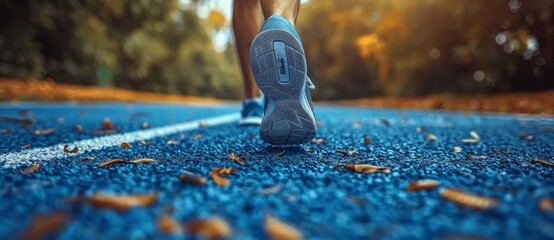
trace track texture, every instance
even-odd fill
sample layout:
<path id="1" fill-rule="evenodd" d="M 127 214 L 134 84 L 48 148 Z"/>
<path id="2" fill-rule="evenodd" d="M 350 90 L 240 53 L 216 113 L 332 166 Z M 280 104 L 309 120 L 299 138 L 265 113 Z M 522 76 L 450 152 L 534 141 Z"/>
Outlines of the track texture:
<path id="1" fill-rule="evenodd" d="M 25 231 L 35 215 L 63 211 L 73 216 L 66 226 L 51 237 L 65 239 L 175 238 L 183 236 L 162 234 L 157 226 L 158 219 L 168 207 L 172 208 L 171 216 L 183 223 L 192 219 L 218 216 L 226 220 L 233 229 L 232 239 L 266 238 L 263 223 L 264 215 L 268 213 L 299 229 L 307 239 L 451 239 L 463 237 L 502 239 L 545 239 L 554 237 L 554 212 L 541 210 L 537 202 L 544 197 L 554 198 L 554 168 L 530 163 L 531 158 L 554 162 L 554 119 L 550 117 L 505 115 L 489 115 L 315 106 L 319 122 L 317 138 L 326 138 L 327 144 L 308 143 L 296 147 L 274 148 L 260 140 L 257 127 L 239 127 L 235 124 L 203 128 L 150 140 L 155 144 L 148 146 L 133 144 L 131 149 L 109 148 L 45 162 L 37 172 L 26 174 L 18 173 L 29 165 L 13 169 L 0 166 L 0 239 L 18 237 Z M 15 106 L 4 104 L 0 106 L 0 116 L 21 117 L 20 110 L 30 110 L 37 123 L 28 129 L 22 129 L 17 124 L 0 122 L 0 129 L 12 129 L 12 134 L 0 134 L 0 154 L 22 150 L 21 145 L 46 146 L 94 137 L 89 132 L 99 127 L 102 120 L 108 116 L 121 132 L 140 129 L 141 123 L 147 121 L 154 127 L 238 111 L 238 106 L 196 107 L 178 105 L 64 104 L 22 104 Z M 66 198 L 91 194 L 96 191 L 123 194 L 158 192 L 159 197 L 152 206 L 134 208 L 128 211 L 100 210 L 85 204 L 67 204 Z M 444 186 L 499 200 L 498 207 L 483 211 L 462 207 L 441 198 L 440 191 Z M 239 172 L 224 176 L 232 181 L 229 186 L 217 186 L 210 180 L 204 185 L 198 186 L 180 182 L 178 176 L 186 170 L 204 176 L 217 167 L 235 167 Z M 391 168 L 391 172 L 366 174 L 332 169 L 339 163 L 368 164 Z M 408 192 L 404 189 L 410 182 L 419 179 L 434 179 L 440 182 L 439 188 L 425 191 Z M 123 164 L 99 168 L 97 164 L 113 158 L 134 159 L 143 157 L 157 158 L 156 162 L 145 164 Z M 476 131 L 481 137 L 479 144 L 465 144 L 460 141 L 470 138 L 470 131 Z M 32 134 L 37 128 L 57 128 L 51 136 Z M 244 167 L 235 163 L 226 154 L 243 154 Z M 338 153 L 335 149 L 358 150 L 351 157 Z M 72 129 L 74 124 L 81 124 L 87 133 L 81 134 Z M 80 162 L 82 156 L 96 156 L 95 160 Z M 520 134 L 533 134 L 532 140 L 521 139 Z M 366 145 L 363 138 L 368 134 L 373 144 Z M 426 134 L 436 135 L 436 141 L 425 139 Z M 167 145 L 168 138 L 177 141 L 179 145 Z M 279 189 L 268 194 L 263 192 L 269 188 Z M 462 147 L 461 153 L 453 152 L 456 146 Z M 491 149 L 500 149 L 510 153 L 495 152 Z M 303 148 L 313 148 L 314 152 L 306 152 Z M 275 156 L 285 150 L 283 156 Z"/>

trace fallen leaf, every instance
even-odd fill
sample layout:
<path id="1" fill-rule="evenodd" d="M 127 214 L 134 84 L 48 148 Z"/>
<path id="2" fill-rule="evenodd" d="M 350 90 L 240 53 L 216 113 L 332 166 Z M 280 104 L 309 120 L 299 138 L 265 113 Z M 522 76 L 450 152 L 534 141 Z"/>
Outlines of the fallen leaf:
<path id="1" fill-rule="evenodd" d="M 377 172 L 390 173 L 390 168 L 388 167 L 380 167 L 371 165 L 357 164 L 348 164 L 344 165 L 345 170 L 346 169 L 353 172 L 363 173 L 367 174 Z"/>
<path id="2" fill-rule="evenodd" d="M 166 143 L 169 145 L 178 145 L 179 143 L 173 140 L 168 140 Z"/>
<path id="3" fill-rule="evenodd" d="M 275 155 L 275 156 L 280 157 L 284 155 L 286 151 L 287 150 L 282 150 L 282 151 Z"/>
<path id="4" fill-rule="evenodd" d="M 520 139 L 527 140 L 533 140 L 535 138 L 533 134 L 520 134 Z"/>
<path id="5" fill-rule="evenodd" d="M 480 140 L 480 136 L 476 133 L 478 132 L 472 131 L 470 131 L 470 135 L 475 139 Z"/>
<path id="6" fill-rule="evenodd" d="M 471 143 L 475 144 L 479 143 L 480 140 L 480 136 L 474 131 L 470 131 L 470 135 L 474 138 L 470 139 L 463 139 L 462 142 L 465 143 Z"/>
<path id="7" fill-rule="evenodd" d="M 21 146 L 21 149 L 27 149 L 31 147 L 33 145 L 29 144 L 26 144 L 28 145 Z"/>
<path id="8" fill-rule="evenodd" d="M 40 168 L 41 164 L 40 162 L 24 170 L 20 171 L 20 174 L 26 174 L 31 173 L 36 171 Z"/>
<path id="9" fill-rule="evenodd" d="M 227 222 L 222 219 L 218 217 L 213 217 L 206 219 L 197 219 L 190 222 L 186 225 L 187 231 L 188 232 L 195 235 L 199 235 L 208 239 L 221 239 L 227 237 L 231 234 L 231 227 L 227 223 Z"/>
<path id="10" fill-rule="evenodd" d="M 18 239 L 47 239 L 51 235 L 58 232 L 63 229 L 70 220 L 70 216 L 66 213 L 60 212 L 50 214 L 46 215 L 41 215 L 35 216 L 30 224 L 23 233 Z"/>
<path id="11" fill-rule="evenodd" d="M 372 144 L 372 141 L 370 137 L 366 135 L 364 138 L 364 142 L 367 146 L 368 145 Z"/>
<path id="12" fill-rule="evenodd" d="M 235 172 L 238 172 L 238 170 L 232 167 L 228 167 L 230 168 L 218 168 L 211 171 L 210 174 L 231 174 Z"/>
<path id="13" fill-rule="evenodd" d="M 150 163 L 155 161 L 155 159 L 149 158 L 139 158 L 141 159 L 137 159 L 133 160 L 127 162 L 135 164 L 142 163 Z"/>
<path id="14" fill-rule="evenodd" d="M 303 150 L 306 152 L 312 152 L 315 150 L 312 148 L 304 148 Z"/>
<path id="15" fill-rule="evenodd" d="M 47 129 L 38 129 L 33 132 L 36 135 L 49 135 L 53 134 L 56 130 L 57 129 L 51 128 Z"/>
<path id="16" fill-rule="evenodd" d="M 481 210 L 488 209 L 495 207 L 498 203 L 495 199 L 475 195 L 458 190 L 449 188 L 444 188 L 441 192 L 441 196 L 445 199 L 453 202 L 461 206 L 477 209 Z"/>
<path id="17" fill-rule="evenodd" d="M 356 150 L 350 150 L 348 151 L 340 149 L 335 149 L 335 152 L 343 154 L 345 156 L 352 156 L 355 152 L 356 154 Z"/>
<path id="18" fill-rule="evenodd" d="M 203 135 L 201 134 L 194 134 L 190 137 L 193 139 L 198 139 L 203 138 Z"/>
<path id="19" fill-rule="evenodd" d="M 345 166 L 341 164 L 338 164 L 334 166 L 333 169 L 334 170 L 338 170 L 340 168 Z"/>
<path id="20" fill-rule="evenodd" d="M 457 153 L 461 152 L 462 150 L 462 148 L 460 147 L 454 147 L 454 152 Z"/>
<path id="21" fill-rule="evenodd" d="M 317 145 L 322 144 L 327 144 L 327 141 L 324 139 L 314 139 L 310 141 L 312 142 L 310 143 L 319 144 Z"/>
<path id="22" fill-rule="evenodd" d="M 501 153 L 505 155 L 507 155 L 511 154 L 510 152 L 503 150 L 495 148 L 493 148 L 492 151 L 494 152 Z"/>
<path id="23" fill-rule="evenodd" d="M 77 146 L 76 146 L 71 150 L 68 149 L 69 145 L 64 145 L 63 151 L 65 152 L 63 153 L 77 153 L 79 150 Z"/>
<path id="24" fill-rule="evenodd" d="M 180 224 L 172 217 L 166 214 L 164 214 L 159 218 L 158 223 L 158 227 L 161 232 L 167 234 L 173 234 L 182 232 L 182 228 Z"/>
<path id="25" fill-rule="evenodd" d="M 204 128 L 208 127 L 208 123 L 206 122 L 199 122 L 199 128 Z"/>
<path id="26" fill-rule="evenodd" d="M 236 156 L 235 153 L 230 153 L 232 154 L 228 154 L 228 155 L 232 160 L 241 165 L 242 165 L 246 164 L 240 160 L 240 157 Z"/>
<path id="27" fill-rule="evenodd" d="M 462 142 L 465 143 L 472 143 L 476 144 L 479 143 L 480 140 L 478 139 L 463 139 Z"/>
<path id="28" fill-rule="evenodd" d="M 85 196 L 77 197 L 72 199 L 68 199 L 68 202 L 73 204 L 80 203 L 85 203 L 90 205 L 95 208 L 100 209 L 112 209 L 120 211 L 127 210 L 133 207 L 146 207 L 151 205 L 157 201 L 158 195 L 157 193 L 142 194 L 134 195 L 114 195 L 102 193 L 96 193 L 91 196 Z"/>
<path id="29" fill-rule="evenodd" d="M 549 162 L 545 160 L 539 159 L 532 159 L 531 161 L 530 159 L 530 163 L 535 164 L 540 164 L 546 167 L 554 167 L 554 163 Z"/>
<path id="30" fill-rule="evenodd" d="M 131 148 L 131 145 L 129 143 L 125 142 L 124 142 L 120 144 L 119 147 L 120 148 Z"/>
<path id="31" fill-rule="evenodd" d="M 110 120 L 111 119 L 106 118 L 104 119 L 103 120 L 101 125 L 101 129 L 99 130 L 105 130 L 103 131 L 110 130 L 114 130 L 114 126 Z"/>
<path id="32" fill-rule="evenodd" d="M 98 165 L 98 167 L 105 167 L 113 164 L 120 163 L 125 163 L 126 161 L 122 159 L 113 159 L 109 160 Z"/>
<path id="33" fill-rule="evenodd" d="M 96 158 L 94 157 L 91 156 L 87 157 L 83 157 L 79 159 L 82 161 L 94 160 Z"/>
<path id="34" fill-rule="evenodd" d="M 36 122 L 33 119 L 29 118 L 22 118 L 4 117 L 0 116 L 0 122 L 18 123 L 20 123 L 24 125 L 32 125 Z"/>
<path id="35" fill-rule="evenodd" d="M 141 128 L 144 129 L 146 129 L 150 127 L 149 123 L 148 122 L 144 122 L 141 124 Z"/>
<path id="36" fill-rule="evenodd" d="M 180 181 L 191 184 L 200 185 L 205 184 L 207 180 L 205 177 L 197 177 L 190 173 L 185 174 L 187 175 L 180 175 L 179 177 Z"/>
<path id="37" fill-rule="evenodd" d="M 229 179 L 225 178 L 222 177 L 217 174 L 211 174 L 212 179 L 216 184 L 217 185 L 222 186 L 226 186 L 230 184 L 230 183 Z"/>
<path id="38" fill-rule="evenodd" d="M 436 188 L 439 184 L 439 182 L 435 180 L 429 179 L 423 179 L 425 180 L 420 180 L 411 182 L 406 189 L 406 191 L 410 191 L 427 190 Z"/>
<path id="39" fill-rule="evenodd" d="M 385 119 L 379 119 L 379 122 L 384 125 L 388 127 L 390 127 L 390 125 L 391 125 L 389 121 Z"/>
<path id="40" fill-rule="evenodd" d="M 268 235 L 272 238 L 274 239 L 291 240 L 295 240 L 302 239 L 302 236 L 300 232 L 295 228 L 275 218 L 268 214 L 267 214 L 265 218 L 265 230 Z"/>
<path id="41" fill-rule="evenodd" d="M 426 136 L 425 134 L 425 139 L 433 141 L 434 141 L 438 138 L 434 135 L 432 134 L 427 134 Z"/>
<path id="42" fill-rule="evenodd" d="M 140 145 L 148 146 L 153 144 L 153 142 L 146 142 L 143 140 L 141 140 L 136 143 Z"/>
<path id="43" fill-rule="evenodd" d="M 485 159 L 489 157 L 485 155 L 474 155 L 470 153 L 467 153 L 466 156 L 466 158 L 479 159 Z"/>
<path id="44" fill-rule="evenodd" d="M 542 199 L 541 199 L 539 203 L 539 207 L 544 211 L 553 211 L 554 209 L 554 199 L 546 198 Z"/>

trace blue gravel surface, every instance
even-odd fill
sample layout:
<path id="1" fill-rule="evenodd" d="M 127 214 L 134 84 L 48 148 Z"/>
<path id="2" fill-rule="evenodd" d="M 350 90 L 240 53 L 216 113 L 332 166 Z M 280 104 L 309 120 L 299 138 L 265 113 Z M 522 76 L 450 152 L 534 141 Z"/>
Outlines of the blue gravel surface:
<path id="1" fill-rule="evenodd" d="M 231 239 L 265 239 L 264 216 L 269 214 L 299 229 L 306 239 L 450 239 L 465 238 L 504 239 L 554 239 L 554 211 L 541 210 L 538 203 L 543 198 L 554 198 L 554 168 L 530 163 L 531 158 L 554 162 L 554 118 L 547 116 L 476 114 L 358 108 L 331 106 L 316 106 L 316 116 L 319 122 L 317 138 L 324 138 L 328 144 L 309 143 L 297 146 L 273 147 L 259 139 L 257 127 L 240 127 L 233 123 L 202 128 L 149 140 L 155 143 L 149 146 L 133 144 L 131 149 L 112 147 L 45 162 L 38 171 L 30 174 L 19 174 L 29 165 L 12 168 L 0 165 L 0 239 L 15 238 L 25 232 L 35 215 L 63 211 L 74 216 L 63 229 L 49 237 L 59 239 L 148 239 L 193 237 L 189 235 L 169 235 L 161 233 L 156 222 L 168 206 L 173 209 L 171 216 L 183 223 L 199 218 L 218 216 L 226 220 L 234 230 Z M 97 137 L 90 132 L 99 128 L 103 119 L 109 118 L 120 132 L 139 131 L 143 122 L 148 122 L 151 128 L 238 112 L 239 105 L 205 106 L 102 103 L 98 104 L 61 103 L 57 104 L 5 103 L 0 105 L 0 116 L 31 117 L 37 122 L 28 128 L 21 128 L 19 124 L 0 122 L 0 129 L 11 129 L 13 133 L 0 135 L 0 154 L 27 151 L 20 146 L 31 144 L 31 149 Z M 97 191 L 118 194 L 158 193 L 159 197 L 153 206 L 134 208 L 128 211 L 100 210 L 85 204 L 67 204 L 66 199 L 77 196 L 90 195 Z M 460 206 L 441 198 L 440 191 L 444 186 L 499 200 L 498 207 L 482 211 Z M 239 172 L 226 176 L 232 183 L 228 186 L 217 186 L 211 179 L 204 185 L 198 186 L 180 182 L 178 178 L 186 169 L 204 177 L 217 167 L 235 167 Z M 366 174 L 332 169 L 336 164 L 368 164 L 391 168 L 391 172 Z M 113 158 L 157 158 L 155 163 L 130 165 L 113 165 L 99 169 L 98 164 Z M 437 189 L 412 192 L 404 190 L 409 183 L 419 179 L 436 179 L 440 184 Z M 471 138 L 470 131 L 476 131 L 482 140 L 477 144 L 462 143 L 462 139 Z M 245 154 L 243 167 L 232 161 L 227 153 Z M 33 135 L 35 129 L 56 128 L 52 135 Z M 338 153 L 335 149 L 357 150 L 351 157 Z M 95 156 L 96 160 L 80 161 L 81 156 Z M 74 124 L 82 125 L 85 133 L 76 132 Z M 366 146 L 363 138 L 368 135 L 373 143 Z M 167 139 L 178 141 L 179 145 L 167 145 Z M 435 142 L 425 138 L 429 133 L 436 136 Z M 278 189 L 270 194 L 263 193 L 269 188 Z M 453 147 L 462 147 L 462 152 L 456 153 Z M 521 133 L 533 136 L 522 140 Z M 510 153 L 496 152 L 492 149 L 499 149 Z M 304 148 L 313 148 L 314 152 L 307 152 Z M 284 150 L 283 156 L 275 156 Z"/>

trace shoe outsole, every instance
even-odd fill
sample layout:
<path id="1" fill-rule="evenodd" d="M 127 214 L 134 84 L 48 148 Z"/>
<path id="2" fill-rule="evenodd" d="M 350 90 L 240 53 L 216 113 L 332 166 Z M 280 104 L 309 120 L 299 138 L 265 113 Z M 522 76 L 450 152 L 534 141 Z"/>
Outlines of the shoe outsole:
<path id="1" fill-rule="evenodd" d="M 301 103 L 304 99 L 306 88 L 306 61 L 304 51 L 299 41 L 291 34 L 282 30 L 267 30 L 259 34 L 253 41 L 250 51 L 250 61 L 253 74 L 258 86 L 268 101 L 268 107 L 265 111 L 259 132 L 261 137 L 265 142 L 276 145 L 301 144 L 309 141 L 315 137 L 316 131 L 315 121 L 312 110 Z"/>

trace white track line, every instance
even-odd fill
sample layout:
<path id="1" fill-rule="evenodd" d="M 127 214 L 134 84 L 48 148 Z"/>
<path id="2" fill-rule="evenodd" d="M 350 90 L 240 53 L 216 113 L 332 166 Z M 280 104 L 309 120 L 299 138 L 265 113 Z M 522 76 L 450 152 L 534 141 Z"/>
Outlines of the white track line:
<path id="1" fill-rule="evenodd" d="M 26 166 L 34 164 L 37 162 L 49 161 L 58 158 L 64 158 L 70 156 L 75 156 L 83 153 L 89 151 L 101 150 L 108 147 L 118 146 L 123 142 L 129 143 L 141 140 L 145 140 L 199 128 L 200 122 L 207 123 L 208 127 L 232 122 L 236 121 L 240 118 L 240 114 L 234 113 L 215 117 L 177 124 L 170 125 L 156 128 L 106 136 L 66 143 L 59 144 L 47 147 L 35 148 L 14 153 L 0 154 L 0 164 L 5 168 L 14 168 L 25 165 Z M 70 149 L 76 145 L 79 149 L 79 153 L 69 155 L 63 151 L 64 145 L 70 145 Z"/>

